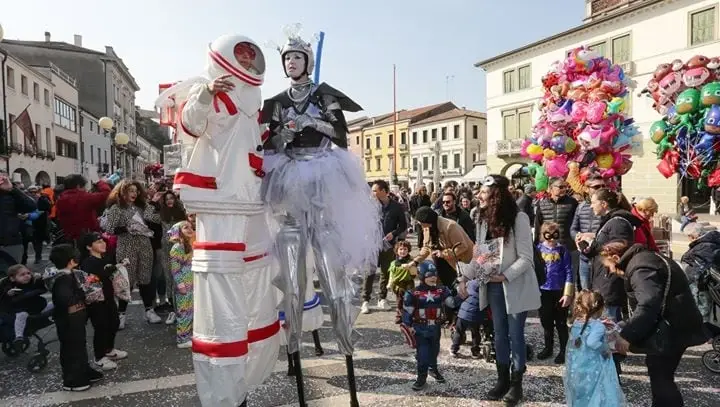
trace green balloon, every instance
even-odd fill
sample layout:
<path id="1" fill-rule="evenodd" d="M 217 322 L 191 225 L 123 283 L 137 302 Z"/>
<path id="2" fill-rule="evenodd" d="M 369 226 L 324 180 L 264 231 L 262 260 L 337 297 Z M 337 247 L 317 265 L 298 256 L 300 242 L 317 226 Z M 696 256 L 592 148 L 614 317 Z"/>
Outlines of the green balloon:
<path id="1" fill-rule="evenodd" d="M 663 140 L 667 134 L 668 130 L 668 126 L 666 122 L 662 120 L 660 120 L 653 123 L 650 128 L 650 135 L 651 139 L 655 144 L 659 144 Z"/>

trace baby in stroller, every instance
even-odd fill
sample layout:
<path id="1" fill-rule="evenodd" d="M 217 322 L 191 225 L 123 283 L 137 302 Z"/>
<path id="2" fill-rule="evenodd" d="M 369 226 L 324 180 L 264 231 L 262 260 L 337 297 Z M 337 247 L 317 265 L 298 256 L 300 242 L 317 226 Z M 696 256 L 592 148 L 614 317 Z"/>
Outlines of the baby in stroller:
<path id="1" fill-rule="evenodd" d="M 37 317 L 48 314 L 52 309 L 52 304 L 48 304 L 47 300 L 41 295 L 48 292 L 40 275 L 34 275 L 26 266 L 20 264 L 11 266 L 8 270 L 7 277 L 0 282 L 0 315 L 4 315 L 3 321 L 14 321 L 14 338 L 11 345 L 15 353 L 21 353 L 29 346 L 27 327 L 30 316 Z"/>
<path id="2" fill-rule="evenodd" d="M 466 331 L 470 330 L 472 339 L 471 356 L 476 359 L 484 358 L 487 362 L 494 362 L 494 353 L 491 317 L 489 314 L 489 307 L 483 310 L 479 310 L 479 284 L 478 280 L 471 280 L 466 284 L 468 296 L 463 300 L 460 295 L 455 296 L 454 301 L 457 309 L 459 308 L 452 335 L 452 343 L 450 351 L 454 357 L 460 357 L 459 352 L 460 346 L 466 342 Z"/>

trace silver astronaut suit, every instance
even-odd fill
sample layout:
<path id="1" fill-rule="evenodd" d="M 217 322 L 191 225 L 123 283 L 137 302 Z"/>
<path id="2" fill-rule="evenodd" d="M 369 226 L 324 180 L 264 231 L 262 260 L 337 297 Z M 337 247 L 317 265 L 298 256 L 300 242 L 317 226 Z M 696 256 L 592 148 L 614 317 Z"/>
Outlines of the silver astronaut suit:
<path id="1" fill-rule="evenodd" d="M 304 56 L 304 71 L 294 77 L 292 85 L 289 89 L 265 101 L 261 116 L 262 122 L 268 124 L 271 134 L 265 146 L 263 197 L 273 208 L 281 227 L 276 242 L 283 280 L 280 285 L 285 293 L 284 305 L 289 353 L 297 353 L 302 332 L 302 317 L 306 278 L 306 255 L 312 253 L 319 281 L 331 314 L 333 328 L 340 351 L 347 356 L 350 364 L 353 351 L 352 331 L 359 309 L 350 302 L 357 295 L 363 277 L 361 273 L 376 262 L 382 236 L 379 204 L 372 197 L 359 160 L 347 150 L 347 126 L 342 110 L 357 112 L 362 108 L 339 91 L 324 83 L 318 85 L 307 79 L 313 68 L 313 54 L 310 45 L 298 36 L 290 36 L 287 43 L 279 50 L 284 63 L 288 54 Z"/>

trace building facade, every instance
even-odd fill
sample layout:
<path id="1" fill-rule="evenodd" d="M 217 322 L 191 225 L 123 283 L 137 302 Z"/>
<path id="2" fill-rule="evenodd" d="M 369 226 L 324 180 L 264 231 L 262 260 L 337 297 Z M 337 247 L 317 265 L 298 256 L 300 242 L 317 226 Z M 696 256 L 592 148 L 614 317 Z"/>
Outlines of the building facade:
<path id="1" fill-rule="evenodd" d="M 7 139 L 9 149 L 5 168 L 15 181 L 22 182 L 26 187 L 33 184 L 54 185 L 57 174 L 56 168 L 56 142 L 53 129 L 55 92 L 51 78 L 44 73 L 11 54 L 7 54 L 4 65 L 4 93 L 0 98 L 7 103 L 2 106 L 2 111 L 8 124 Z M 35 144 L 30 136 L 23 133 L 18 125 L 17 120 L 27 107 L 35 139 Z"/>
<path id="2" fill-rule="evenodd" d="M 485 161 L 487 149 L 487 127 L 485 114 L 479 112 L 457 108 L 441 114 L 424 119 L 412 124 L 409 129 L 410 169 L 410 187 L 414 190 L 422 184 L 428 185 L 434 181 L 441 183 L 452 180 L 459 182 L 466 181 L 464 177 L 475 165 L 485 165 Z M 478 178 L 467 181 L 479 182 Z"/>
<path id="3" fill-rule="evenodd" d="M 90 180 L 94 182 L 104 175 L 111 173 L 111 165 L 113 148 L 112 147 L 113 143 L 109 132 L 103 130 L 98 124 L 99 119 L 89 112 L 80 108 L 80 129 L 82 140 L 82 149 L 83 175 Z"/>
<path id="4" fill-rule="evenodd" d="M 628 112 L 635 120 L 641 132 L 637 139 L 637 146 L 632 150 L 634 165 L 631 171 L 623 177 L 623 189 L 627 196 L 653 196 L 658 202 L 661 212 L 672 213 L 676 211 L 679 195 L 690 195 L 692 200 L 707 202 L 705 193 L 696 191 L 693 182 L 681 182 L 676 176 L 666 180 L 656 169 L 655 145 L 649 140 L 647 132 L 652 122 L 660 119 L 660 115 L 639 94 L 658 65 L 676 59 L 687 60 L 695 55 L 716 56 L 720 54 L 720 44 L 718 32 L 719 0 L 588 0 L 586 17 L 581 25 L 528 45 L 479 62 L 475 65 L 486 71 L 488 135 L 488 171 L 498 173 L 508 173 L 526 161 L 519 156 L 522 140 L 530 134 L 533 125 L 539 118 L 537 103 L 542 95 L 541 77 L 548 71 L 553 62 L 564 59 L 570 50 L 583 45 L 588 46 L 622 66 L 627 74 L 638 85 L 628 96 Z"/>
<path id="5" fill-rule="evenodd" d="M 110 46 L 106 46 L 104 53 L 82 47 L 82 36 L 75 35 L 72 43 L 53 41 L 50 33 L 46 32 L 44 41 L 3 40 L 0 46 L 32 66 L 48 66 L 51 62 L 71 76 L 78 79 L 79 107 L 93 117 L 98 118 L 106 116 L 113 119 L 114 127 L 109 133 L 111 142 L 117 132 L 127 133 L 131 142 L 122 148 L 122 154 L 117 154 L 114 144 L 110 156 L 111 171 L 115 166 L 115 160 L 122 156 L 128 173 L 136 172 L 139 153 L 135 120 L 135 94 L 139 87 L 122 60 Z M 82 169 L 88 157 L 79 157 L 83 160 Z"/>
<path id="6" fill-rule="evenodd" d="M 371 182 L 380 179 L 390 181 L 395 174 L 399 185 L 409 186 L 410 176 L 410 150 L 408 129 L 414 123 L 457 108 L 450 102 L 440 104 L 428 106 L 410 110 L 401 110 L 394 114 L 387 114 L 370 118 L 364 125 L 361 131 L 360 140 L 363 144 L 362 155 L 367 180 Z M 354 141 L 357 141 L 357 133 Z"/>

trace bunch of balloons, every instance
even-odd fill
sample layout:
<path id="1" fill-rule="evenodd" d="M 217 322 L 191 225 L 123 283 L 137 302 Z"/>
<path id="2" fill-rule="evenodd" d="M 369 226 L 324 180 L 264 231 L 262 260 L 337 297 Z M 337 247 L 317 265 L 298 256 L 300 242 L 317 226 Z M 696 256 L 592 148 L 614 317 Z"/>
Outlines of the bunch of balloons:
<path id="1" fill-rule="evenodd" d="M 632 118 L 625 117 L 624 112 L 628 81 L 621 67 L 586 47 L 581 47 L 572 51 L 564 61 L 554 63 L 550 71 L 542 79 L 544 94 L 540 102 L 541 117 L 522 146 L 522 154 L 535 162 L 528 166 L 528 172 L 535 178 L 536 188 L 540 192 L 547 189 L 549 177 L 565 177 L 574 192 L 581 193 L 586 179 L 593 174 L 599 174 L 610 182 L 628 172 L 632 166 L 631 155 L 624 152 L 632 147 L 633 137 L 639 133 Z"/>
<path id="2" fill-rule="evenodd" d="M 655 110 L 664 115 L 662 119 L 653 123 L 650 128 L 650 138 L 658 145 L 656 153 L 660 161 L 657 167 L 660 173 L 667 178 L 675 174 L 698 181 L 699 187 L 720 185 L 720 57 L 710 58 L 698 55 L 684 63 L 679 60 L 659 65 L 643 93 L 653 98 Z"/>

